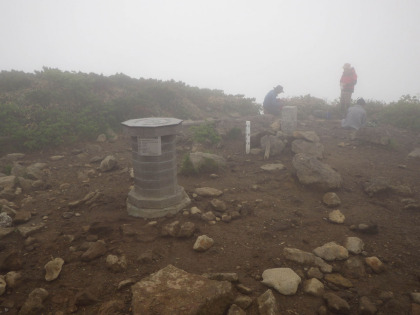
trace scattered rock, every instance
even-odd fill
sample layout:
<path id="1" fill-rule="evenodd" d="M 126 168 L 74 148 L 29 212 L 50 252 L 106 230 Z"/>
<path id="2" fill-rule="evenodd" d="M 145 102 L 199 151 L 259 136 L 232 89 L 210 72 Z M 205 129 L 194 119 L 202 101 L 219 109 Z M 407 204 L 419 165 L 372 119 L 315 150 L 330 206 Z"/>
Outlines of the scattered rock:
<path id="1" fill-rule="evenodd" d="M 64 260 L 61 258 L 55 258 L 47 263 L 44 267 L 44 268 L 46 271 L 45 280 L 48 281 L 52 281 L 56 279 L 59 275 L 62 269 L 63 263 L 64 265 Z"/>
<path id="2" fill-rule="evenodd" d="M 197 194 L 197 195 L 205 197 L 217 197 L 223 194 L 223 192 L 217 189 L 209 187 L 202 187 L 200 188 L 196 188 L 195 191 Z"/>
<path id="3" fill-rule="evenodd" d="M 253 300 L 251 297 L 244 295 L 238 295 L 233 302 L 235 304 L 239 306 L 240 308 L 245 310 L 252 304 Z"/>
<path id="4" fill-rule="evenodd" d="M 305 140 L 299 139 L 298 140 L 294 140 L 292 143 L 292 151 L 297 154 L 300 153 L 313 156 L 319 159 L 322 159 L 324 154 L 324 147 L 321 143 L 317 142 L 310 142 Z"/>
<path id="5" fill-rule="evenodd" d="M 121 315 L 126 314 L 125 309 L 125 305 L 124 301 L 120 300 L 112 300 L 106 302 L 102 304 L 98 311 L 98 315 Z"/>
<path id="6" fill-rule="evenodd" d="M 364 296 L 360 298 L 359 305 L 359 314 L 364 315 L 371 315 L 376 314 L 377 310 L 377 308 L 376 306 L 368 297 Z"/>
<path id="7" fill-rule="evenodd" d="M 336 207 L 340 205 L 341 203 L 341 201 L 337 194 L 333 192 L 326 192 L 328 193 L 324 194 L 323 199 L 322 198 L 323 203 L 329 207 Z"/>
<path id="8" fill-rule="evenodd" d="M 233 300 L 233 288 L 230 282 L 210 280 L 198 275 L 188 273 L 169 264 L 168 266 L 134 284 L 131 288 L 132 294 L 132 314 L 181 314 L 190 315 L 202 313 L 205 314 L 223 314 L 228 308 Z"/>
<path id="9" fill-rule="evenodd" d="M 277 163 L 273 164 L 266 164 L 261 166 L 260 168 L 263 170 L 270 172 L 275 171 L 279 171 L 284 169 L 286 167 L 282 164 L 280 163 Z"/>
<path id="10" fill-rule="evenodd" d="M 314 252 L 315 255 L 328 261 L 339 260 L 343 260 L 348 258 L 348 250 L 342 246 L 337 244 L 334 242 L 329 242 L 320 247 L 315 248 L 313 252 Z"/>
<path id="11" fill-rule="evenodd" d="M 307 275 L 307 277 L 310 278 L 322 279 L 324 276 L 322 272 L 320 271 L 318 267 L 312 267 L 308 270 Z"/>
<path id="12" fill-rule="evenodd" d="M 5 276 L 5 280 L 7 284 L 8 287 L 12 288 L 16 288 L 20 285 L 23 280 L 22 274 L 20 272 L 10 271 Z"/>
<path id="13" fill-rule="evenodd" d="M 205 169 L 209 164 L 213 166 L 211 167 L 217 169 L 225 167 L 226 163 L 226 160 L 222 157 L 218 155 L 209 153 L 199 152 L 194 152 L 189 154 L 190 159 L 192 163 L 194 169 L 198 172 L 199 172 Z M 212 169 L 208 171 L 215 171 Z"/>
<path id="14" fill-rule="evenodd" d="M 6 291 L 7 284 L 5 280 L 4 276 L 0 275 L 0 296 L 4 294 Z"/>
<path id="15" fill-rule="evenodd" d="M 11 227 L 12 225 L 13 220 L 9 215 L 4 212 L 3 212 L 1 213 L 0 214 L 0 228 L 4 228 Z"/>
<path id="16" fill-rule="evenodd" d="M 324 300 L 326 300 L 328 309 L 333 312 L 335 313 L 344 314 L 349 314 L 350 312 L 350 307 L 347 301 L 332 293 L 327 293 L 323 295 Z"/>
<path id="17" fill-rule="evenodd" d="M 277 290 L 280 293 L 284 295 L 293 295 L 295 294 L 300 283 L 301 279 L 292 269 L 288 268 L 274 268 L 272 269 L 268 269 L 263 272 L 262 277 L 263 278 L 262 283 Z"/>
<path id="18" fill-rule="evenodd" d="M 32 235 L 40 230 L 45 227 L 45 225 L 44 223 L 40 223 L 40 224 L 32 226 L 19 226 L 17 229 L 20 234 L 25 238 L 28 236 Z"/>
<path id="19" fill-rule="evenodd" d="M 302 153 L 297 153 L 294 157 L 292 161 L 293 165 L 296 170 L 296 174 L 298 178 L 300 183 L 304 185 L 309 185 L 317 187 L 324 190 L 328 190 L 340 188 L 342 183 L 342 179 L 340 174 L 335 171 L 328 165 L 319 161 L 316 157 Z"/>
<path id="20" fill-rule="evenodd" d="M 418 304 L 420 304 L 420 293 L 418 292 L 412 292 L 411 291 L 410 296 L 413 301 L 414 302 Z"/>
<path id="21" fill-rule="evenodd" d="M 322 283 L 322 282 L 315 278 L 314 278 L 304 281 L 303 289 L 305 293 L 315 296 L 321 297 L 324 293 L 324 286 Z"/>
<path id="22" fill-rule="evenodd" d="M 215 211 L 223 212 L 226 211 L 227 207 L 226 203 L 224 201 L 217 199 L 212 199 L 210 202 L 210 204 Z"/>
<path id="23" fill-rule="evenodd" d="M 359 258 L 355 256 L 353 256 L 346 260 L 343 265 L 343 274 L 351 278 L 355 278 L 356 279 L 364 277 L 366 272 L 365 267 L 363 261 Z"/>
<path id="24" fill-rule="evenodd" d="M 315 258 L 314 254 L 307 252 L 294 248 L 289 248 L 285 247 L 283 251 L 286 259 L 296 262 L 301 264 L 310 265 L 314 263 Z"/>
<path id="25" fill-rule="evenodd" d="M 345 219 L 345 217 L 343 213 L 340 210 L 336 209 L 338 210 L 333 210 L 333 211 L 329 213 L 329 221 L 337 224 L 341 224 L 344 223 Z"/>
<path id="26" fill-rule="evenodd" d="M 32 217 L 31 212 L 22 210 L 18 211 L 17 210 L 15 216 L 13 219 L 13 224 L 17 225 L 22 224 L 28 222 L 31 218 Z"/>
<path id="27" fill-rule="evenodd" d="M 107 251 L 105 243 L 102 239 L 91 244 L 89 248 L 82 254 L 81 259 L 83 261 L 91 261 L 99 257 L 103 256 L 106 252 Z"/>
<path id="28" fill-rule="evenodd" d="M 333 273 L 335 274 L 329 274 L 325 275 L 324 279 L 329 282 L 342 288 L 349 288 L 353 287 L 353 286 L 352 282 L 348 279 L 337 273 Z"/>
<path id="29" fill-rule="evenodd" d="M 107 172 L 112 170 L 116 168 L 118 163 L 117 162 L 116 158 L 114 156 L 110 155 L 111 156 L 107 156 L 103 161 L 102 159 L 99 169 L 102 172 Z"/>
<path id="30" fill-rule="evenodd" d="M 207 250 L 213 246 L 214 242 L 215 241 L 211 238 L 205 235 L 202 235 L 198 237 L 193 247 L 194 250 L 196 251 L 203 252 Z"/>
<path id="31" fill-rule="evenodd" d="M 416 148 L 408 154 L 408 157 L 411 158 L 420 158 L 420 148 Z"/>
<path id="32" fill-rule="evenodd" d="M 49 294 L 48 291 L 42 288 L 36 288 L 31 292 L 21 308 L 18 314 L 20 315 L 24 315 L 41 314 L 44 312 L 45 308 L 43 304 L 44 300 L 48 297 Z"/>
<path id="33" fill-rule="evenodd" d="M 365 261 L 368 266 L 376 273 L 382 273 L 385 269 L 385 267 L 381 261 L 377 257 L 373 256 L 371 257 L 369 257 L 365 258 Z"/>
<path id="34" fill-rule="evenodd" d="M 232 304 L 229 309 L 227 315 L 246 315 L 246 312 L 238 306 L 236 304 Z"/>
<path id="35" fill-rule="evenodd" d="M 357 225 L 351 225 L 350 228 L 352 230 L 358 231 L 367 234 L 377 234 L 378 232 L 378 228 L 377 224 L 371 224 L 361 223 Z"/>
<path id="36" fill-rule="evenodd" d="M 125 287 L 130 286 L 136 282 L 134 279 L 127 279 L 125 280 L 124 280 L 118 283 L 117 289 L 120 290 Z"/>
<path id="37" fill-rule="evenodd" d="M 126 258 L 123 254 L 121 257 L 119 257 L 115 255 L 108 255 L 106 259 L 106 264 L 107 268 L 113 272 L 121 272 L 127 269 L 127 263 Z"/>
<path id="38" fill-rule="evenodd" d="M 257 298 L 259 314 L 262 315 L 271 315 L 280 314 L 278 306 L 274 295 L 272 291 L 272 290 L 269 289 Z"/>
<path id="39" fill-rule="evenodd" d="M 353 254 L 359 254 L 363 251 L 364 247 L 364 243 L 360 238 L 356 237 L 347 237 L 346 241 L 345 246 L 348 251 Z"/>

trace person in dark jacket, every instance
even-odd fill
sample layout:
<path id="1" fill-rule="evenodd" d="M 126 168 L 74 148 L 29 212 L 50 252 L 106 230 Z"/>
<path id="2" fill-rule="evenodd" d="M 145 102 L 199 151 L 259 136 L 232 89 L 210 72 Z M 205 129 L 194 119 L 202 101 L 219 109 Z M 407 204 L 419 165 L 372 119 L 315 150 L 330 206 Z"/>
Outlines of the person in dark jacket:
<path id="1" fill-rule="evenodd" d="M 283 102 L 279 99 L 277 97 L 279 94 L 284 92 L 282 87 L 283 86 L 279 85 L 275 87 L 274 86 L 273 90 L 269 91 L 265 97 L 263 103 L 264 114 L 280 115 L 282 107 L 284 106 Z"/>
<path id="2" fill-rule="evenodd" d="M 354 87 L 357 82 L 357 75 L 354 68 L 349 63 L 345 63 L 343 67 L 343 73 L 340 80 L 341 93 L 340 100 L 340 110 L 343 117 L 346 115 L 347 111 L 351 104 L 351 96 L 354 91 Z"/>

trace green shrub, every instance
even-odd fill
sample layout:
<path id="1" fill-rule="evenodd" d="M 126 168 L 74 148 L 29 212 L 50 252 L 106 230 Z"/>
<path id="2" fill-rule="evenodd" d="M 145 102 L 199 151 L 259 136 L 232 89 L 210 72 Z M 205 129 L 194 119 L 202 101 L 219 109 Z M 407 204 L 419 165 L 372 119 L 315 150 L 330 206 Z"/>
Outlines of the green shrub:
<path id="1" fill-rule="evenodd" d="M 12 165 L 5 165 L 3 168 L 3 173 L 9 176 L 10 174 L 11 176 Z"/>
<path id="2" fill-rule="evenodd" d="M 199 143 L 205 144 L 209 144 L 213 145 L 218 143 L 221 139 L 213 124 L 209 123 L 198 126 L 194 126 L 190 128 L 193 132 L 193 140 Z"/>
<path id="3" fill-rule="evenodd" d="M 399 101 L 392 103 L 388 106 L 384 107 L 381 117 L 383 121 L 393 125 L 400 128 L 407 129 L 415 131 L 420 131 L 420 103 L 419 99 L 415 96 L 406 95 L 401 97 Z"/>

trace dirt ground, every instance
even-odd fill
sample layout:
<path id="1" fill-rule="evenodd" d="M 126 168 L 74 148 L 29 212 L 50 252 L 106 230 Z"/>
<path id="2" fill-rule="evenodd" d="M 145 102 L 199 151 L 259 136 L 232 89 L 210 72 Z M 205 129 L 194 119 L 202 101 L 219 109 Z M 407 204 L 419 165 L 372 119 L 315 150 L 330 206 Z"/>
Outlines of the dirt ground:
<path id="1" fill-rule="evenodd" d="M 49 189 L 28 193 L 34 198 L 29 202 L 26 192 L 13 200 L 20 210 L 32 211 L 31 223 L 45 222 L 46 227 L 33 235 L 34 243 L 28 245 L 18 232 L 0 239 L 0 262 L 12 252 L 17 254 L 24 280 L 17 288 L 9 289 L 0 298 L 0 313 L 16 314 L 33 288 L 44 288 L 50 293 L 45 302 L 45 314 L 97 314 L 104 303 L 111 300 L 122 301 L 122 310 L 114 314 L 130 314 L 131 292 L 129 286 L 118 289 L 118 283 L 129 278 L 137 281 L 170 264 L 191 273 L 201 274 L 209 272 L 236 272 L 241 283 L 253 290 L 252 297 L 256 298 L 268 289 L 260 280 L 263 271 L 270 268 L 289 267 L 304 275 L 308 267 L 285 260 L 283 251 L 286 246 L 311 252 L 315 248 L 331 241 L 343 244 L 348 235 L 362 238 L 368 256 L 377 256 L 386 266 L 385 273 L 375 274 L 370 271 L 361 279 L 352 279 L 354 287 L 348 290 L 337 290 L 325 283 L 327 289 L 345 298 L 350 305 L 352 314 L 357 314 L 360 296 L 369 296 L 382 314 L 409 314 L 412 306 L 408 293 L 420 290 L 420 210 L 404 210 L 401 200 L 405 197 L 390 193 L 370 198 L 363 190 L 363 184 L 373 178 L 386 177 L 396 184 L 408 185 L 414 193 L 411 197 L 419 201 L 420 183 L 420 160 L 406 157 L 414 148 L 420 146 L 420 138 L 417 134 L 390 128 L 392 145 L 387 147 L 351 140 L 349 131 L 340 129 L 338 121 L 312 119 L 299 122 L 299 130 L 316 131 L 325 149 L 324 161 L 341 174 L 344 186 L 336 192 L 341 200 L 339 208 L 346 218 L 344 224 L 333 224 L 326 220 L 331 209 L 321 202 L 325 192 L 302 186 L 294 175 L 292 163 L 293 154 L 289 145 L 279 158 L 264 160 L 263 155 L 246 155 L 244 140 L 226 140 L 218 147 L 207 150 L 227 158 L 228 167 L 219 172 L 217 178 L 204 174 L 197 176 L 178 176 L 178 182 L 192 199 L 191 207 L 195 206 L 203 211 L 211 210 L 210 198 L 192 196 L 197 187 L 213 187 L 225 192 L 220 198 L 232 209 L 242 209 L 242 217 L 227 223 L 220 221 L 213 225 L 198 218 L 179 213 L 171 218 L 156 218 L 158 231 L 166 223 L 192 221 L 198 229 L 193 237 L 184 239 L 156 235 L 145 239 L 122 235 L 120 227 L 124 224 L 130 224 L 140 232 L 150 220 L 127 216 L 126 198 L 133 181 L 128 170 L 132 167 L 129 139 L 124 137 L 113 143 L 79 143 L 69 147 L 33 154 L 27 154 L 22 161 L 24 165 L 46 161 Z M 290 296 L 274 293 L 282 314 L 315 314 L 324 301 L 320 298 L 309 296 L 300 287 L 296 295 Z M 108 252 L 103 256 L 90 262 L 80 261 L 81 249 L 86 241 L 105 240 Z M 50 282 L 45 281 L 44 264 L 56 257 L 64 258 L 65 263 L 58 279 Z M 88 163 L 95 156 L 104 157 L 111 154 L 118 159 L 118 169 L 102 173 L 97 171 L 98 164 Z M 105 259 L 108 254 L 125 255 L 128 263 L 126 271 L 114 273 L 107 269 Z M 197 236 L 204 234 L 216 240 L 214 246 L 201 254 L 192 249 Z M 102 195 L 95 203 L 70 209 L 68 204 L 98 190 Z M 364 234 L 350 229 L 351 224 L 372 223 L 378 226 L 378 234 Z M 283 163 L 287 169 L 275 172 L 266 172 L 259 167 L 276 161 Z M 75 304 L 76 296 L 87 289 L 96 301 Z M 183 144 L 178 146 L 177 157 L 179 161 L 191 147 Z M 381 292 L 392 291 L 394 297 L 390 300 L 381 299 Z M 246 314 L 257 314 L 256 307 L 252 304 Z M 51 161 L 50 156 L 63 155 L 63 160 Z M 91 170 L 87 178 L 81 179 L 80 172 Z M 334 268 L 339 271 L 343 262 L 333 262 Z M 78 213 L 67 218 L 62 215 L 68 212 Z M 66 235 L 75 236 L 71 243 Z"/>

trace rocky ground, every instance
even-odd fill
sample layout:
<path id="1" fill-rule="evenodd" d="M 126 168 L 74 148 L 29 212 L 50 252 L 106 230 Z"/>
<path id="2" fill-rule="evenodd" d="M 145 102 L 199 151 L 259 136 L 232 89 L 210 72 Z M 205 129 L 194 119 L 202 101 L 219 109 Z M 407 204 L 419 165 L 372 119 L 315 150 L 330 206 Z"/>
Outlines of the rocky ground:
<path id="1" fill-rule="evenodd" d="M 55 150 L 23 155 L 9 154 L 1 159 L 3 168 L 10 171 L 12 175 L 0 177 L 0 202 L 2 209 L 0 236 L 0 314 L 140 314 L 135 288 L 140 289 L 146 279 L 153 281 L 153 274 L 163 269 L 172 275 L 205 276 L 212 279 L 229 281 L 228 294 L 224 308 L 227 314 L 250 314 L 317 314 L 341 313 L 356 314 L 420 314 L 420 236 L 419 232 L 420 220 L 420 160 L 413 151 L 420 146 L 420 135 L 387 127 L 376 126 L 354 137 L 352 132 L 339 128 L 339 121 L 312 119 L 297 122 L 300 132 L 293 137 L 282 137 L 284 147 L 277 156 L 273 145 L 270 158 L 264 159 L 264 150 L 253 150 L 247 156 L 243 139 L 226 139 L 218 147 L 202 147 L 191 142 L 187 130 L 178 138 L 177 155 L 180 166 L 184 154 L 193 151 L 211 152 L 226 159 L 226 165 L 217 172 L 192 176 L 178 175 L 178 182 L 191 198 L 191 204 L 175 216 L 153 219 L 134 218 L 127 215 L 125 199 L 133 182 L 129 139 L 120 135 L 116 141 L 81 143 Z M 250 117 L 253 137 L 252 149 L 258 149 L 261 136 L 270 132 L 271 117 Z M 226 130 L 236 125 L 243 127 L 243 120 L 218 123 L 220 128 Z M 320 179 L 305 172 L 313 166 L 324 176 Z M 116 158 L 106 166 L 102 161 L 109 156 Z"/>

